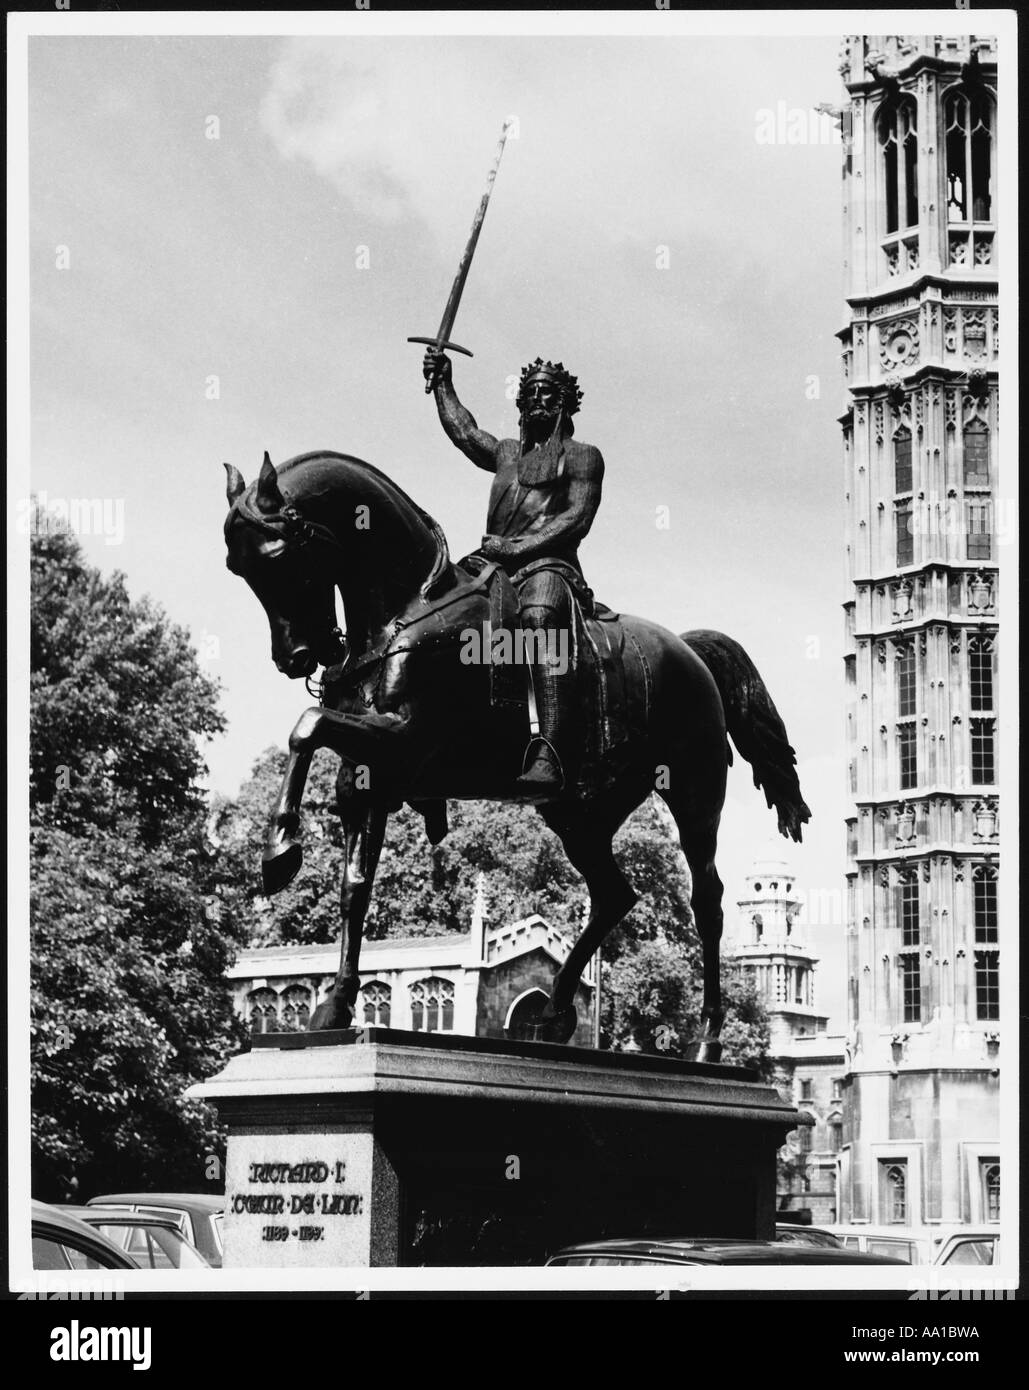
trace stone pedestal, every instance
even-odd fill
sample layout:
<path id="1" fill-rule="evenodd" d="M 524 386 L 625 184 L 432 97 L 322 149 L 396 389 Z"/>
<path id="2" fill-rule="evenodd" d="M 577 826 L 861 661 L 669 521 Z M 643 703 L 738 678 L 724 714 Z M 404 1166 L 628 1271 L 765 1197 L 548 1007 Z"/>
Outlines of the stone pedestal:
<path id="1" fill-rule="evenodd" d="M 572 1241 L 638 1235 L 716 1235 L 771 1239 L 774 1229 L 776 1151 L 797 1121 L 797 1112 L 745 1069 L 641 1055 L 366 1027 L 333 1033 L 264 1035 L 209 1082 L 192 1088 L 190 1094 L 214 1103 L 229 1130 L 224 1234 L 226 1267 L 281 1267 L 541 1264 L 549 1253 Z"/>

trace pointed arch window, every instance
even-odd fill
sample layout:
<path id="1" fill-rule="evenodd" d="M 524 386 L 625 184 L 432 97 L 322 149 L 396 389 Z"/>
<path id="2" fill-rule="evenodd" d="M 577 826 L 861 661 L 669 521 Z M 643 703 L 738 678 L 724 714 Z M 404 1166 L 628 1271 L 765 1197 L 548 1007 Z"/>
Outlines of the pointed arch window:
<path id="1" fill-rule="evenodd" d="M 998 942 L 997 869 L 991 865 L 978 865 L 973 872 L 974 929 L 976 944 L 993 944 Z"/>
<path id="2" fill-rule="evenodd" d="M 976 1016 L 977 1020 L 994 1021 L 1000 1019 L 999 954 L 997 950 L 976 950 L 974 956 L 976 1007 Z"/>
<path id="3" fill-rule="evenodd" d="M 994 153 L 994 104 L 986 90 L 961 87 L 949 93 L 944 102 L 947 216 L 950 222 L 988 222 L 992 220 L 992 172 Z"/>
<path id="4" fill-rule="evenodd" d="M 988 425 L 981 418 L 975 417 L 966 424 L 963 431 L 964 487 L 969 488 L 988 488 L 990 484 L 990 441 Z"/>
<path id="5" fill-rule="evenodd" d="M 298 985 L 287 988 L 282 994 L 282 1023 L 284 1031 L 306 1031 L 310 1015 L 310 992 L 307 987 Z"/>
<path id="6" fill-rule="evenodd" d="M 260 1034 L 280 1031 L 279 1018 L 279 997 L 276 991 L 270 988 L 261 988 L 250 992 L 247 997 L 248 1015 L 252 1034 Z"/>
<path id="7" fill-rule="evenodd" d="M 969 638 L 967 650 L 971 709 L 975 711 L 992 711 L 994 702 L 993 658 L 993 644 L 989 638 Z"/>
<path id="8" fill-rule="evenodd" d="M 918 225 L 917 149 L 916 106 L 911 98 L 903 98 L 884 107 L 879 117 L 879 138 L 882 156 L 885 204 L 885 233 L 889 234 Z"/>
<path id="9" fill-rule="evenodd" d="M 916 659 L 914 644 L 910 642 L 897 645 L 894 662 L 898 719 L 916 716 L 917 692 L 917 682 Z"/>
<path id="10" fill-rule="evenodd" d="M 363 1004 L 363 1017 L 365 1025 L 375 1025 L 390 1027 L 392 990 L 389 985 L 381 981 L 372 981 L 360 988 Z"/>
<path id="11" fill-rule="evenodd" d="M 912 444 L 911 431 L 905 426 L 901 426 L 894 435 L 894 453 L 895 491 L 899 494 L 910 493 L 913 487 Z"/>
<path id="12" fill-rule="evenodd" d="M 895 512 L 896 563 L 898 567 L 906 566 L 914 563 L 914 531 L 912 523 L 912 509 L 909 501 L 906 505 L 898 506 Z"/>
<path id="13" fill-rule="evenodd" d="M 901 994 L 902 1018 L 905 1023 L 914 1023 L 921 1022 L 922 1014 L 922 998 L 919 955 L 917 950 L 909 950 L 900 955 L 898 960 L 901 976 Z"/>
<path id="14" fill-rule="evenodd" d="M 882 1165 L 882 1187 L 881 1191 L 883 1215 L 883 1224 L 907 1224 L 907 1166 L 903 1161 Z"/>
<path id="15" fill-rule="evenodd" d="M 454 983 L 439 977 L 430 977 L 411 986 L 412 1027 L 414 1031 L 432 1032 L 436 1031 L 451 1032 L 454 1027 Z"/>
<path id="16" fill-rule="evenodd" d="M 905 948 L 914 947 L 920 945 L 920 885 L 917 871 L 903 870 L 898 874 L 898 883 L 896 889 L 896 901 L 897 919 L 901 932 L 901 946 Z"/>
<path id="17" fill-rule="evenodd" d="M 991 1222 L 998 1222 L 1000 1218 L 1000 1185 L 1001 1179 L 1000 1164 L 992 1161 L 985 1161 L 981 1163 L 980 1172 L 982 1188 L 982 1202 L 984 1219 Z"/>

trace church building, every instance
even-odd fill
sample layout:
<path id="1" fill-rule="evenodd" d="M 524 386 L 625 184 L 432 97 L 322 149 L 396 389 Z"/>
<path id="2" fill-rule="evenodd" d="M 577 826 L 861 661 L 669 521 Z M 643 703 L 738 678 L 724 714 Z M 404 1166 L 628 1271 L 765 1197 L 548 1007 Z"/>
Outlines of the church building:
<path id="1" fill-rule="evenodd" d="M 549 995 L 554 975 L 567 956 L 572 944 L 537 915 L 496 929 L 487 927 L 480 881 L 468 934 L 365 940 L 361 955 L 361 982 L 354 1022 L 398 1029 L 500 1038 L 526 1036 L 526 1026 Z M 252 1033 L 305 1030 L 311 1014 L 332 986 L 339 964 L 338 945 L 275 946 L 243 950 L 227 973 L 237 1013 L 248 1022 Z M 596 963 L 589 963 L 576 998 L 579 1025 L 571 1043 L 577 1046 L 595 1047 Z"/>

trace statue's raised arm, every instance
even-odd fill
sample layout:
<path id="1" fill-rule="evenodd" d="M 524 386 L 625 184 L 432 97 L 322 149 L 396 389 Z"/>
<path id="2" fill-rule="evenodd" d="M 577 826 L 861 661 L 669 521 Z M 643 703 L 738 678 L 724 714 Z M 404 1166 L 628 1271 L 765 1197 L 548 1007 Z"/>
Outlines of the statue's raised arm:
<path id="1" fill-rule="evenodd" d="M 496 473 L 498 441 L 479 426 L 469 410 L 459 400 L 453 386 L 451 361 L 444 353 L 430 346 L 426 351 L 423 361 L 423 373 L 433 390 L 441 423 L 450 440 L 478 467 L 492 473 Z"/>

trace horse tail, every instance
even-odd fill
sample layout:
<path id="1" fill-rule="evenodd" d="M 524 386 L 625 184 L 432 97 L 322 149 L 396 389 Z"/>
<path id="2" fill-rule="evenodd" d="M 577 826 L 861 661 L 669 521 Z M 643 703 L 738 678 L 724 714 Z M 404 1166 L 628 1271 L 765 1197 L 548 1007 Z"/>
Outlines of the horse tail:
<path id="1" fill-rule="evenodd" d="M 784 724 L 756 667 L 740 644 L 722 633 L 709 630 L 698 630 L 682 634 L 682 638 L 703 661 L 713 676 L 723 703 L 728 733 L 739 752 L 752 766 L 755 786 L 764 790 L 767 805 L 777 811 L 779 832 L 799 843 L 802 839 L 802 824 L 810 819 L 810 810 L 803 800 L 797 775 L 795 751 L 788 741 Z"/>

